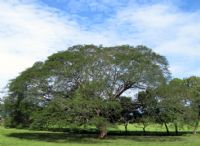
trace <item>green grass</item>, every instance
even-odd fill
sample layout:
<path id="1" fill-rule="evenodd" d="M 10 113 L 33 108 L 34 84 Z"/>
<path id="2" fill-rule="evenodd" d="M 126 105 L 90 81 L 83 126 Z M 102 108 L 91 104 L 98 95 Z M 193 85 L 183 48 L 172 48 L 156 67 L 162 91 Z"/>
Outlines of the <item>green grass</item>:
<path id="1" fill-rule="evenodd" d="M 96 135 L 90 134 L 74 134 L 58 132 L 35 131 L 28 130 L 10 129 L 6 129 L 1 127 L 0 130 L 0 146 L 200 146 L 200 135 L 190 135 L 190 134 L 179 136 L 125 136 L 109 135 L 107 139 L 101 140 L 96 138 L 95 139 Z M 140 126 L 131 125 L 130 124 L 129 129 L 133 130 L 133 129 L 137 131 L 141 129 Z M 155 125 L 153 126 L 149 126 L 148 130 L 152 130 L 156 131 Z M 118 126 L 120 127 L 118 128 L 123 130 L 123 126 Z M 159 130 L 164 130 L 161 126 Z"/>

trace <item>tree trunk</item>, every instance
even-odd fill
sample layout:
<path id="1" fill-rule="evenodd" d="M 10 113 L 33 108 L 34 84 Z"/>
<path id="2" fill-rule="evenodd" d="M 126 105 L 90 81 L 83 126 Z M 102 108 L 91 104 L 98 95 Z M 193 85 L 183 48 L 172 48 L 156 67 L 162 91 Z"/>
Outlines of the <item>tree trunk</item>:
<path id="1" fill-rule="evenodd" d="M 102 125 L 99 130 L 100 130 L 99 136 L 97 136 L 101 139 L 104 139 L 107 135 L 107 129 L 105 125 Z"/>
<path id="2" fill-rule="evenodd" d="M 125 130 L 126 134 L 128 132 L 127 125 L 128 127 L 128 122 L 126 122 L 125 125 Z"/>
<path id="3" fill-rule="evenodd" d="M 198 118 L 195 124 L 195 126 L 193 130 L 193 134 L 196 134 L 197 129 L 198 129 L 200 117 L 200 111 L 199 111 Z M 199 110 L 200 110 L 200 104 L 199 106 Z"/>
<path id="4" fill-rule="evenodd" d="M 144 134 L 146 131 L 144 126 L 143 129 Z"/>
<path id="5" fill-rule="evenodd" d="M 177 136 L 178 134 L 178 127 L 177 123 L 174 124 L 175 128 L 175 132 Z"/>
<path id="6" fill-rule="evenodd" d="M 166 131 L 169 136 L 169 130 L 167 124 L 168 123 L 164 123 L 166 130 Z"/>
<path id="7" fill-rule="evenodd" d="M 144 124 L 146 123 L 142 123 L 143 125 L 143 132 L 145 135 L 146 132 L 146 128 L 148 126 Z"/>
<path id="8" fill-rule="evenodd" d="M 195 126 L 193 130 L 193 135 L 194 133 L 195 135 L 198 128 L 199 122 L 198 120 L 195 124 Z"/>

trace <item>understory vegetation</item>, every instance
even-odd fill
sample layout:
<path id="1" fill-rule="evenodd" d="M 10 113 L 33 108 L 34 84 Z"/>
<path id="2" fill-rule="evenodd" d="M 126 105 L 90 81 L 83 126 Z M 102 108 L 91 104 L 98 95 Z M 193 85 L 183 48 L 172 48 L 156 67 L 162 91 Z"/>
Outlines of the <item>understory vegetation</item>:
<path id="1" fill-rule="evenodd" d="M 165 135 L 180 135 L 180 128 L 185 127 L 190 127 L 189 131 L 195 134 L 198 129 L 200 116 L 200 77 L 193 76 L 184 79 L 172 78 L 168 69 L 169 67 L 168 62 L 165 57 L 154 52 L 150 49 L 144 46 L 137 46 L 135 47 L 126 45 L 122 46 L 108 47 L 89 45 L 77 45 L 67 49 L 66 51 L 59 52 L 49 56 L 47 60 L 43 62 L 37 62 L 31 67 L 24 71 L 17 77 L 9 82 L 8 87 L 8 95 L 4 97 L 1 110 L 5 127 L 16 128 L 26 128 L 38 130 L 61 130 L 68 129 L 68 132 L 74 129 L 83 130 L 93 126 L 95 133 L 89 132 L 95 136 L 97 132 L 99 138 L 104 138 L 108 135 L 110 139 L 105 141 L 105 145 L 118 145 L 121 143 L 129 145 L 133 142 L 139 145 L 146 145 L 144 137 L 128 137 L 124 139 L 113 137 L 109 133 L 111 128 L 117 128 L 119 124 L 124 126 L 124 137 L 130 133 L 129 124 L 140 125 L 142 135 L 148 134 L 148 127 L 153 124 L 155 129 L 160 126 L 165 127 Z M 162 140 L 167 141 L 161 144 L 168 145 L 169 141 L 162 137 L 157 139 L 160 146 Z M 189 145 L 188 139 L 184 136 L 178 138 L 183 139 L 183 145 Z M 194 142 L 199 142 L 198 137 L 193 136 Z M 167 139 L 176 141 L 176 137 L 168 137 Z M 147 138 L 156 141 L 157 137 Z M 98 145 L 98 140 L 94 140 L 94 144 Z M 140 139 L 144 142 L 139 144 Z M 15 137 L 14 134 L 9 135 Z M 146 142 L 150 145 L 152 143 Z M 75 145 L 72 141 L 72 145 Z"/>

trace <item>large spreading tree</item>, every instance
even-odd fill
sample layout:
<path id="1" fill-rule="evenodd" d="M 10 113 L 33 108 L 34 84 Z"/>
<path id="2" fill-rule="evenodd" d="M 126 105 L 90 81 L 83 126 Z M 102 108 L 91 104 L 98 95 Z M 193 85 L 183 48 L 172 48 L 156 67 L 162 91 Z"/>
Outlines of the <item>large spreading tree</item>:
<path id="1" fill-rule="evenodd" d="M 126 45 L 122 46 L 108 47 L 89 45 L 79 45 L 68 48 L 66 51 L 59 52 L 52 55 L 44 62 L 37 62 L 30 68 L 21 73 L 18 77 L 10 81 L 9 86 L 9 95 L 5 98 L 6 120 L 7 126 L 15 127 L 20 126 L 27 126 L 28 127 L 40 121 L 45 125 L 59 123 L 65 125 L 72 123 L 76 123 L 78 125 L 91 124 L 96 125 L 100 132 L 100 137 L 106 136 L 106 127 L 110 124 L 115 123 L 120 119 L 119 115 L 122 110 L 120 104 L 120 97 L 128 90 L 133 91 L 136 89 L 144 90 L 148 88 L 155 88 L 164 83 L 170 78 L 170 74 L 168 70 L 168 63 L 165 57 L 154 52 L 150 49 L 144 46 L 137 46 L 135 47 Z M 38 120 L 42 118 L 44 120 Z"/>

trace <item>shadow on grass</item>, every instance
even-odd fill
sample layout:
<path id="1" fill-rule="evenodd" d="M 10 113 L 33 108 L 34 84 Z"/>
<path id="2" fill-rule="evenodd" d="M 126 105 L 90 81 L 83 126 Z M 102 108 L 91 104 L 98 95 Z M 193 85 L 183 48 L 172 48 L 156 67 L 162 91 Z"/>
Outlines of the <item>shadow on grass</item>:
<path id="1" fill-rule="evenodd" d="M 181 138 L 182 135 L 189 134 L 189 132 L 180 132 L 177 134 L 173 132 L 169 133 L 163 132 L 152 131 L 148 131 L 144 133 L 143 131 L 130 131 L 126 132 L 120 131 L 113 131 L 108 134 L 109 135 L 109 139 L 123 139 L 130 140 L 138 142 L 169 142 L 182 141 L 184 140 L 182 136 Z"/>
<path id="2" fill-rule="evenodd" d="M 49 133 L 33 132 L 34 133 L 26 132 L 22 133 L 13 133 L 6 135 L 9 137 L 13 137 L 21 139 L 33 140 L 40 141 L 52 142 L 59 143 L 82 143 L 87 144 L 102 143 L 107 143 L 106 141 L 102 142 L 95 138 L 95 135 L 91 134 L 92 135 L 84 134 L 79 134 L 65 133 L 61 133 L 53 132 Z"/>
<path id="3" fill-rule="evenodd" d="M 168 133 L 160 132 L 144 132 L 146 133 L 137 131 L 135 132 L 127 132 L 129 133 L 116 132 L 109 134 L 109 139 L 115 140 L 116 139 L 122 139 L 131 140 L 137 142 L 168 142 L 183 141 L 184 139 L 184 138 L 180 136 L 186 133 L 179 133 L 179 135 L 177 135 L 174 133 L 166 134 Z"/>
<path id="4" fill-rule="evenodd" d="M 95 131 L 78 130 L 80 131 L 56 132 L 36 132 L 38 131 L 19 133 L 13 133 L 6 135 L 9 137 L 13 137 L 21 139 L 33 140 L 40 141 L 52 142 L 61 143 L 83 143 L 87 144 L 102 143 L 110 143 L 110 142 L 118 139 L 122 139 L 129 140 L 137 142 L 169 142 L 182 141 L 184 138 L 179 135 L 188 134 L 188 132 L 180 132 L 178 137 L 175 133 L 170 133 L 170 135 L 165 134 L 167 133 L 161 132 L 147 132 L 145 133 L 137 131 L 132 131 L 127 133 L 119 131 L 113 131 L 108 133 L 108 137 L 104 140 L 103 141 L 98 139 L 97 138 L 98 133 Z"/>

